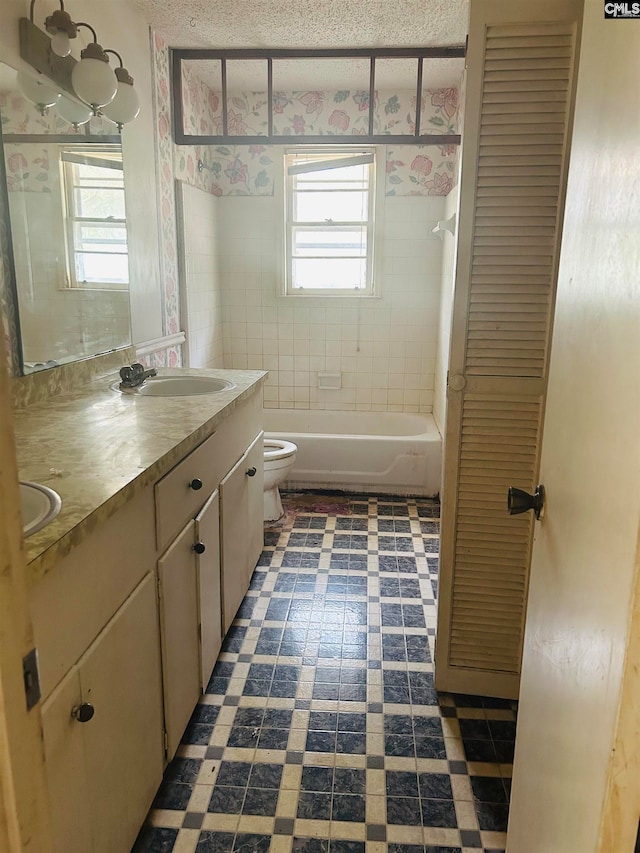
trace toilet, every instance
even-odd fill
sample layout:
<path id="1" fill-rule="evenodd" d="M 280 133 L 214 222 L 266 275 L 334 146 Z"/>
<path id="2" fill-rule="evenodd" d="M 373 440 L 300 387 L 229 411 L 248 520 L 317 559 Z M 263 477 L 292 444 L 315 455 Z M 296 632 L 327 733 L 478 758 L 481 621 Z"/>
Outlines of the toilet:
<path id="1" fill-rule="evenodd" d="M 275 521 L 281 518 L 284 512 L 278 488 L 279 484 L 286 480 L 295 462 L 297 447 L 294 443 L 278 439 L 264 438 L 264 521 Z"/>

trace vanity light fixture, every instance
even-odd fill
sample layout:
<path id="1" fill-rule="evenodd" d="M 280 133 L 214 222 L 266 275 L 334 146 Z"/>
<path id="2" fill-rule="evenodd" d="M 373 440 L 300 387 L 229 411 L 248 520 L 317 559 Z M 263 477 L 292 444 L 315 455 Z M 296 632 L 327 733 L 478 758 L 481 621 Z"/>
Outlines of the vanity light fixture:
<path id="1" fill-rule="evenodd" d="M 124 124 L 128 123 L 135 119 L 140 111 L 139 99 L 134 87 L 134 81 L 132 77 L 124 66 L 121 56 L 115 50 L 107 49 L 104 53 L 115 55 L 121 64 L 115 70 L 115 75 L 117 79 L 117 91 L 113 100 L 102 109 L 102 113 L 117 125 L 120 132 Z"/>
<path id="2" fill-rule="evenodd" d="M 118 86 L 118 81 L 114 72 L 109 63 L 109 57 L 97 40 L 97 35 L 94 29 L 87 23 L 79 22 L 75 26 L 88 28 L 93 36 L 93 40 L 81 52 L 81 59 L 74 67 L 71 74 L 71 80 L 73 88 L 78 97 L 92 108 L 94 115 L 98 115 L 100 108 L 110 103 L 115 97 Z"/>
<path id="3" fill-rule="evenodd" d="M 60 4 L 60 9 L 55 11 L 45 19 L 45 27 L 47 32 L 52 36 L 51 41 L 51 49 L 53 53 L 60 57 L 67 57 L 71 52 L 71 48 L 70 39 L 77 37 L 77 26 L 72 20 L 70 15 L 64 8 L 64 4 L 63 0 L 59 0 Z M 32 23 L 34 19 L 34 10 L 35 0 L 31 0 L 30 13 L 30 19 Z"/>
<path id="4" fill-rule="evenodd" d="M 64 6 L 64 0 L 58 0 L 60 6 L 44 22 L 46 33 L 34 24 L 34 9 L 36 0 L 30 0 L 30 18 L 20 18 L 20 56 L 47 79 L 47 83 L 40 83 L 26 75 L 23 94 L 36 105 L 42 114 L 60 98 L 60 93 L 65 92 L 84 102 L 94 115 L 101 115 L 105 106 L 104 114 L 117 125 L 119 130 L 138 115 L 140 109 L 138 96 L 133 86 L 133 80 L 118 53 L 112 50 L 105 51 L 99 43 L 94 28 L 88 23 L 74 22 Z M 61 104 L 60 115 L 76 127 L 89 121 L 86 108 L 66 98 Z M 76 38 L 80 27 L 90 29 L 93 39 L 81 52 L 79 62 L 71 54 L 70 40 Z M 121 65 L 114 71 L 109 62 L 109 53 L 116 55 Z"/>
<path id="5" fill-rule="evenodd" d="M 61 96 L 59 92 L 52 87 L 36 80 L 24 72 L 18 72 L 17 77 L 17 84 L 20 91 L 26 99 L 35 105 L 42 116 L 46 115 L 48 109 L 58 102 Z"/>
<path id="6" fill-rule="evenodd" d="M 63 95 L 56 104 L 56 108 L 57 112 L 62 118 L 73 126 L 75 130 L 89 122 L 92 116 L 92 110 L 86 105 L 71 100 Z"/>

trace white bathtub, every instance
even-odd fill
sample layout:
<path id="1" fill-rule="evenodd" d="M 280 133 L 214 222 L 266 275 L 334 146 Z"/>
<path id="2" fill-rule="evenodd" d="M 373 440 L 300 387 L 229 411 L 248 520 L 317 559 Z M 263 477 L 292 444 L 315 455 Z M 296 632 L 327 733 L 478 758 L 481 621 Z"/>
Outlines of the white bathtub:
<path id="1" fill-rule="evenodd" d="M 439 492 L 442 454 L 442 440 L 432 416 L 419 414 L 281 409 L 264 409 L 264 435 L 294 442 L 298 447 L 295 465 L 284 487 L 299 488 L 327 488 L 385 494 L 432 496 Z"/>

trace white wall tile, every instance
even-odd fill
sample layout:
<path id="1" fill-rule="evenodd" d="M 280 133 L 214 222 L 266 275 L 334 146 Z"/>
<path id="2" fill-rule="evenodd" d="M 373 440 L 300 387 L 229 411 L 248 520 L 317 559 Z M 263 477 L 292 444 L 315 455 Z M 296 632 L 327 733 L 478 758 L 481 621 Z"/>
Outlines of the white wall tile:
<path id="1" fill-rule="evenodd" d="M 226 197 L 216 200 L 218 207 L 216 261 L 220 302 L 203 306 L 203 325 L 206 329 L 213 315 L 219 318 L 227 365 L 237 364 L 243 357 L 252 363 L 261 354 L 261 367 L 272 372 L 265 390 L 265 405 L 304 408 L 339 408 L 377 411 L 429 409 L 431 405 L 439 315 L 442 244 L 430 231 L 444 214 L 444 199 L 436 197 L 385 198 L 384 231 L 377 250 L 381 254 L 376 298 L 286 297 L 282 296 L 280 200 L 276 197 Z M 342 372 L 343 388 L 335 392 L 317 389 L 317 371 Z M 210 279 L 200 285 L 204 294 L 210 286 Z M 206 250 L 202 273 L 208 276 Z"/>

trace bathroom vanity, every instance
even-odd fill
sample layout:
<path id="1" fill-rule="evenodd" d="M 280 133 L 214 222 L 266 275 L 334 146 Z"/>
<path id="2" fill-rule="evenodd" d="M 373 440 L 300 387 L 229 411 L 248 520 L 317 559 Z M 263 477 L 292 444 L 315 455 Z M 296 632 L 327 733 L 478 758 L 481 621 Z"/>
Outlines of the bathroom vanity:
<path id="1" fill-rule="evenodd" d="M 15 412 L 20 476 L 49 484 L 63 496 L 62 512 L 49 526 L 26 541 L 31 587 L 31 610 L 39 657 L 45 758 L 51 802 L 54 850 L 66 853 L 111 853 L 130 849 L 161 780 L 165 764 L 174 754 L 191 713 L 206 686 L 225 634 L 246 591 L 262 546 L 262 371 L 204 371 L 209 375 L 232 376 L 237 387 L 219 394 L 177 398 L 132 399 L 108 389 L 102 380 Z"/>

